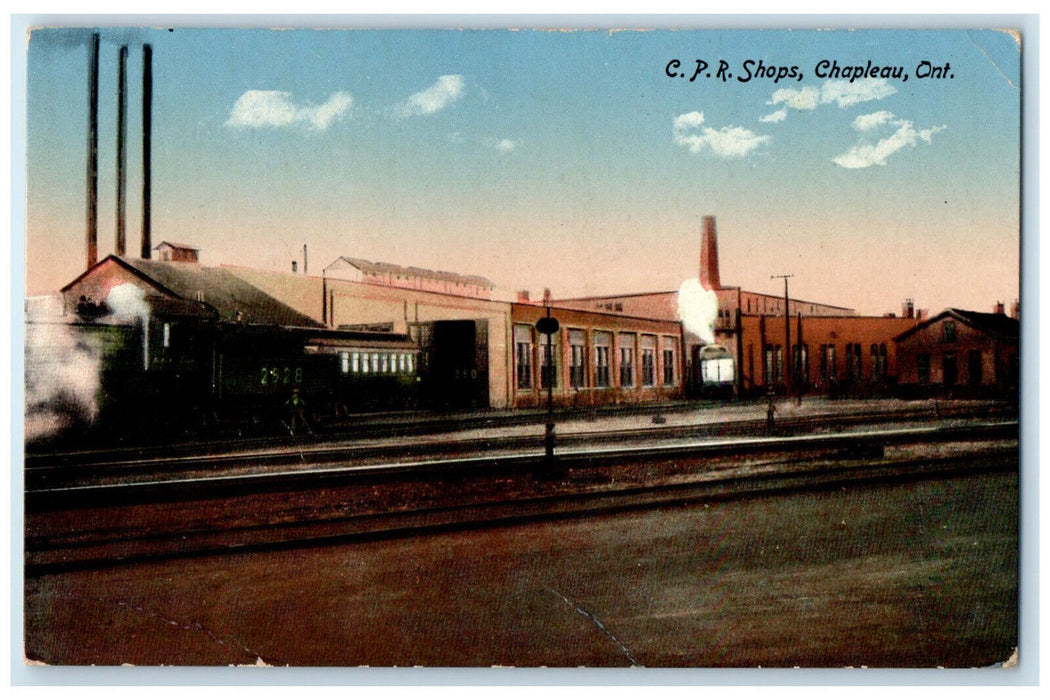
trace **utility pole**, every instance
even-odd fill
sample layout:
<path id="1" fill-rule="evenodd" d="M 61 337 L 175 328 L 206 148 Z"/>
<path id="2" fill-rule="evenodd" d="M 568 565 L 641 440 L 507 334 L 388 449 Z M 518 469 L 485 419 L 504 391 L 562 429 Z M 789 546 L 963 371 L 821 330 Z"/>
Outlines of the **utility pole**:
<path id="1" fill-rule="evenodd" d="M 799 373 L 796 377 L 797 399 L 797 405 L 801 405 L 803 392 L 808 370 L 808 353 L 803 357 L 802 313 L 797 311 L 796 343 L 798 348 L 798 367 Z"/>
<path id="2" fill-rule="evenodd" d="M 541 334 L 546 335 L 546 362 L 540 375 L 547 383 L 547 420 L 545 434 L 545 462 L 549 474 L 554 467 L 555 427 L 553 409 L 553 388 L 556 377 L 556 371 L 555 358 L 553 352 L 553 335 L 559 331 L 560 325 L 557 319 L 551 316 L 551 309 L 549 304 L 546 308 L 546 316 L 539 319 L 535 327 Z"/>
<path id="3" fill-rule="evenodd" d="M 793 378 L 791 369 L 792 361 L 791 355 L 790 330 L 789 296 L 788 291 L 788 279 L 794 276 L 793 274 L 785 274 L 781 275 L 773 275 L 770 279 L 776 279 L 780 278 L 784 279 L 784 297 L 785 307 L 784 311 L 785 329 L 785 339 L 783 363 L 786 394 L 790 395 L 793 386 L 792 381 Z"/>

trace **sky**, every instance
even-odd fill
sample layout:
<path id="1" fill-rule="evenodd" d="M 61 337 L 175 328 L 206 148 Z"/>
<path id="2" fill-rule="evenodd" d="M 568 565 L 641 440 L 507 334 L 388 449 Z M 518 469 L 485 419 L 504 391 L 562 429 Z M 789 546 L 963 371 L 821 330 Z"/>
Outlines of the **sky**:
<path id="1" fill-rule="evenodd" d="M 309 274 L 318 274 L 339 255 L 488 277 L 503 298 L 528 288 L 537 299 L 545 286 L 557 297 L 675 290 L 698 270 L 703 215 L 717 217 L 722 284 L 781 295 L 784 283 L 771 275 L 791 274 L 792 297 L 854 308 L 865 315 L 899 311 L 905 297 L 935 313 L 948 306 L 984 311 L 1019 298 L 1021 43 L 1010 32 L 987 30 L 530 30 L 154 29 L 122 27 L 100 30 L 99 255 L 114 249 L 117 58 L 120 45 L 128 45 L 128 251 L 139 251 L 141 220 L 141 84 L 143 43 L 153 49 L 152 238 L 199 246 L 202 262 L 288 271 L 307 245 Z M 26 44 L 26 294 L 55 292 L 85 268 L 88 29 L 34 29 Z"/>

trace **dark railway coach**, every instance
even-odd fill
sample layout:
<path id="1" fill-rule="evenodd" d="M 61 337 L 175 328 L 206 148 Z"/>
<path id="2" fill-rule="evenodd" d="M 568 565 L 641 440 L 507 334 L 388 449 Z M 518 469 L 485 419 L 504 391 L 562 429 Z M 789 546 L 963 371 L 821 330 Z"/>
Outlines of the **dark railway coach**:
<path id="1" fill-rule="evenodd" d="M 488 356 L 488 329 L 486 320 L 447 320 L 412 325 L 412 332 L 418 337 L 421 350 L 421 398 L 432 408 L 480 408 L 489 406 Z"/>
<path id="2" fill-rule="evenodd" d="M 329 421 L 345 423 L 347 416 L 356 412 L 488 407 L 487 327 L 484 321 L 440 321 L 412 324 L 409 334 L 367 330 L 311 328 L 154 316 L 119 324 L 87 321 L 60 324 L 66 342 L 94 358 L 90 371 L 99 377 L 89 409 L 78 411 L 68 394 L 59 394 L 52 402 L 83 429 L 88 423 L 108 433 L 156 434 L 177 429 L 227 425 L 281 430 L 298 416 L 316 427 Z M 61 373 L 62 354 L 43 344 L 39 349 L 26 345 L 33 378 Z"/>

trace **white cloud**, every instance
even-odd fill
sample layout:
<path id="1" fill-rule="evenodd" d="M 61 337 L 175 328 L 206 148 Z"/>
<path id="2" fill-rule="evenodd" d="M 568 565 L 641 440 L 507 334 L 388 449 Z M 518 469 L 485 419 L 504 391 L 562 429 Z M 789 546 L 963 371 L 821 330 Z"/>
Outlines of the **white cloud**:
<path id="1" fill-rule="evenodd" d="M 408 97 L 401 110 L 401 114 L 405 117 L 432 114 L 443 109 L 463 95 L 464 87 L 464 81 L 461 75 L 443 75 L 434 84 L 426 89 Z"/>
<path id="2" fill-rule="evenodd" d="M 897 92 L 896 88 L 885 79 L 864 79 L 851 82 L 844 80 L 826 80 L 819 88 L 811 86 L 799 88 L 782 88 L 775 91 L 767 104 L 772 105 L 782 105 L 786 108 L 810 111 L 822 105 L 835 104 L 841 108 L 846 108 L 866 101 L 882 99 Z M 783 109 L 769 116 L 780 115 Z M 762 118 L 762 121 L 772 121 L 772 119 Z M 780 117 L 775 121 L 780 121 L 784 117 Z"/>
<path id="3" fill-rule="evenodd" d="M 845 80 L 831 80 L 824 83 L 821 88 L 821 104 L 828 104 L 834 102 L 841 108 L 845 108 L 866 101 L 882 99 L 896 93 L 897 89 L 889 84 L 888 80 L 879 78 L 869 78 L 852 82 Z"/>
<path id="4" fill-rule="evenodd" d="M 765 115 L 759 118 L 759 122 L 770 123 L 777 123 L 783 121 L 787 115 L 787 109 L 780 109 L 768 115 Z"/>
<path id="5" fill-rule="evenodd" d="M 701 112 L 695 111 L 683 114 L 679 116 L 674 120 L 673 127 L 676 132 L 685 130 L 691 128 L 702 126 L 705 120 L 704 114 Z"/>
<path id="6" fill-rule="evenodd" d="M 854 126 L 863 131 L 871 130 L 885 124 L 892 124 L 897 130 L 889 136 L 880 140 L 873 144 L 858 144 L 842 154 L 832 159 L 834 163 L 844 168 L 851 169 L 867 168 L 873 165 L 884 165 L 889 157 L 906 148 L 914 148 L 920 140 L 931 144 L 933 135 L 944 130 L 946 125 L 917 131 L 911 122 L 906 120 L 891 121 L 892 115 L 887 112 L 880 112 L 870 115 L 864 115 L 867 119 L 863 122 L 864 126 L 858 126 L 861 117 L 854 121 Z"/>
<path id="7" fill-rule="evenodd" d="M 869 131 L 890 122 L 894 117 L 893 113 L 885 110 L 865 115 L 860 115 L 854 119 L 853 126 L 857 131 Z"/>
<path id="8" fill-rule="evenodd" d="M 675 143 L 688 149 L 694 153 L 699 153 L 709 148 L 714 154 L 724 159 L 735 159 L 742 158 L 761 145 L 770 140 L 769 136 L 756 134 L 748 129 L 741 127 L 724 127 L 718 129 L 702 126 L 705 122 L 703 113 L 695 111 L 677 116 L 672 124 Z"/>
<path id="9" fill-rule="evenodd" d="M 515 150 L 519 144 L 511 139 L 503 138 L 501 139 L 493 139 L 489 145 L 499 151 L 504 152 L 509 152 Z"/>
<path id="10" fill-rule="evenodd" d="M 340 119 L 349 112 L 353 104 L 353 98 L 348 92 L 335 92 L 321 105 L 298 104 L 293 101 L 291 93 L 282 91 L 248 90 L 239 97 L 232 108 L 226 125 L 233 127 L 256 128 L 272 127 L 276 128 L 301 125 L 307 125 L 318 131 L 324 131 L 334 122 Z"/>
<path id="11" fill-rule="evenodd" d="M 817 108 L 821 102 L 820 98 L 821 94 L 819 89 L 811 86 L 807 86 L 799 89 L 789 88 L 782 88 L 775 91 L 767 104 L 778 105 L 782 104 L 793 109 L 800 110 L 813 110 Z"/>

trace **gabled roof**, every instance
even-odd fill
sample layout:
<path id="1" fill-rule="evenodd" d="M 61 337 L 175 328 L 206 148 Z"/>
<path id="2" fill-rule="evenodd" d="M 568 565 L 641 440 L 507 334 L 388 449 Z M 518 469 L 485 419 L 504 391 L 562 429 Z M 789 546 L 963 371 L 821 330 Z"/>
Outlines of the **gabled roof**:
<path id="1" fill-rule="evenodd" d="M 1017 343 L 1019 336 L 1019 321 L 1004 314 L 996 313 L 986 313 L 953 308 L 949 308 L 929 319 L 922 322 L 894 337 L 893 341 L 899 341 L 911 336 L 915 333 L 947 318 L 952 318 L 974 329 L 999 339 Z"/>
<path id="2" fill-rule="evenodd" d="M 494 288 L 494 284 L 486 278 L 475 275 L 464 275 L 450 272 L 438 271 L 415 267 L 406 267 L 384 262 L 373 262 L 358 258 L 340 256 L 339 259 L 355 267 L 365 274 L 389 274 L 453 282 L 461 284 Z"/>
<path id="3" fill-rule="evenodd" d="M 175 249 L 179 249 L 197 251 L 199 252 L 200 248 L 191 245 L 167 241 L 161 241 L 158 245 L 154 246 L 153 250 L 157 250 L 166 245 Z"/>
<path id="4" fill-rule="evenodd" d="M 213 310 L 219 320 L 250 324 L 290 326 L 312 328 L 323 328 L 322 324 L 296 310 L 222 268 L 206 267 L 197 263 L 120 258 L 114 255 L 110 255 L 64 287 L 63 292 L 107 263 L 116 264 L 128 270 L 164 294 L 169 295 L 167 299 L 150 299 L 153 310 L 165 313 L 185 314 L 200 301 Z"/>

